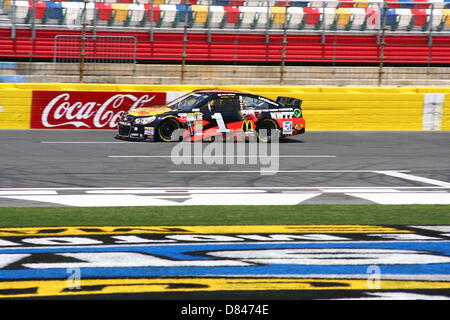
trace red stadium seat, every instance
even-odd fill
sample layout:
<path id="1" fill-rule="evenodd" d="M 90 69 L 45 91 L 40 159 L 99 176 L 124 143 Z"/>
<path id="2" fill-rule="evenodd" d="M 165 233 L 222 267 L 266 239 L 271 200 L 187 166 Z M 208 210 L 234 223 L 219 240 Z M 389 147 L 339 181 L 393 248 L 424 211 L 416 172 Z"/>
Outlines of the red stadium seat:
<path id="1" fill-rule="evenodd" d="M 389 9 L 390 8 L 399 8 L 400 4 L 399 5 L 399 0 L 387 0 L 385 1 Z"/>
<path id="2" fill-rule="evenodd" d="M 418 9 L 425 9 L 429 8 L 430 5 L 429 0 L 414 0 L 415 4 L 416 2 L 415 8 Z"/>
<path id="3" fill-rule="evenodd" d="M 244 6 L 245 0 L 231 0 L 229 3 L 230 6 Z"/>
<path id="4" fill-rule="evenodd" d="M 159 22 L 160 16 L 161 10 L 159 5 L 153 5 L 153 8 L 151 4 L 145 4 L 144 6 L 146 13 L 147 17 L 147 21 Z M 152 13 L 153 11 L 153 15 L 152 17 Z"/>
<path id="5" fill-rule="evenodd" d="M 35 19 L 42 19 L 45 17 L 46 7 L 47 7 L 45 1 L 36 1 L 35 3 L 34 1 L 35 9 Z M 33 1 L 29 1 L 29 9 L 31 13 L 31 11 L 33 7 Z"/>
<path id="6" fill-rule="evenodd" d="M 316 25 L 319 23 L 320 15 L 319 8 L 309 7 L 304 7 L 303 10 L 304 12 L 307 16 L 306 24 L 309 24 Z"/>
<path id="7" fill-rule="evenodd" d="M 113 11 L 112 7 L 110 3 L 96 3 L 95 8 L 96 6 L 97 12 L 98 20 L 103 21 L 109 21 L 112 15 Z"/>
<path id="8" fill-rule="evenodd" d="M 353 4 L 352 0 L 339 0 L 339 2 L 338 7 L 343 8 L 352 8 L 354 6 L 354 2 Z"/>
<path id="9" fill-rule="evenodd" d="M 425 25 L 427 21 L 428 15 L 425 9 L 413 9 L 411 10 L 414 17 L 414 25 L 417 26 L 423 26 Z"/>
<path id="10" fill-rule="evenodd" d="M 229 23 L 234 24 L 238 21 L 240 12 L 239 13 L 239 9 L 236 7 L 226 6 L 224 7 L 226 14 L 226 23 Z"/>
<path id="11" fill-rule="evenodd" d="M 283 7 L 290 6 L 288 7 L 292 6 L 292 1 L 278 1 L 280 2 L 276 2 L 276 6 L 280 6 Z"/>

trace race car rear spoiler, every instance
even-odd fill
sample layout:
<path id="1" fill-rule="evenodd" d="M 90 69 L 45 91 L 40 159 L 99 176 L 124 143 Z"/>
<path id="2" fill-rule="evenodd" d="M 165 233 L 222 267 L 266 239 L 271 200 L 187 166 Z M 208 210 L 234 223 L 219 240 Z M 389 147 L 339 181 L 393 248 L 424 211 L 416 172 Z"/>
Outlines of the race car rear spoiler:
<path id="1" fill-rule="evenodd" d="M 297 108 L 301 109 L 301 107 L 303 100 L 302 100 L 295 98 L 290 97 L 286 97 L 278 96 L 276 102 L 281 104 L 287 107 L 290 107 Z"/>

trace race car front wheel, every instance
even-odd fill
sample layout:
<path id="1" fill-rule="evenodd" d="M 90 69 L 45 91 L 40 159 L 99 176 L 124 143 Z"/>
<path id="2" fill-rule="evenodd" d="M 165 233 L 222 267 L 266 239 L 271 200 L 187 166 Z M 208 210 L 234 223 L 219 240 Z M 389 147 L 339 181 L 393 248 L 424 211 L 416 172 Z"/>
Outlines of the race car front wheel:
<path id="1" fill-rule="evenodd" d="M 275 121 L 267 119 L 262 121 L 258 123 L 257 132 L 257 137 L 259 142 L 272 142 L 272 139 L 276 136 L 280 137 L 279 136 L 280 131 Z"/>
<path id="2" fill-rule="evenodd" d="M 161 141 L 165 142 L 178 141 L 178 139 L 172 140 L 172 136 L 173 134 L 176 130 L 181 128 L 179 122 L 174 119 L 167 119 L 162 122 L 161 123 L 158 128 L 158 135 Z"/>

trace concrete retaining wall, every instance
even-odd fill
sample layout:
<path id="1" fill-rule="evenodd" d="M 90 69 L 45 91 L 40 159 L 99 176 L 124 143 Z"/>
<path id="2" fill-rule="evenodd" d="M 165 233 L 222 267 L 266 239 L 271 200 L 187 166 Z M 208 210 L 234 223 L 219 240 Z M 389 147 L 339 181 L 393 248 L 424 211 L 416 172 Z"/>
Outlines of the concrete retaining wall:
<path id="1" fill-rule="evenodd" d="M 307 122 L 307 130 L 450 130 L 450 88 L 436 88 L 416 87 L 410 88 L 362 87 L 264 86 L 219 86 L 223 89 L 233 89 L 250 92 L 274 99 L 278 96 L 291 96 L 304 100 L 303 109 L 304 116 Z M 208 88 L 218 88 L 218 86 L 192 85 L 119 85 L 97 84 L 50 84 L 46 83 L 20 84 L 10 84 L 2 83 L 0 87 L 0 129 L 22 129 L 31 128 L 30 122 L 36 109 L 33 103 L 34 90 L 47 91 L 49 95 L 59 93 L 88 91 L 93 93 L 88 95 L 91 100 L 95 101 L 97 92 L 109 92 L 114 93 L 129 92 L 170 93 L 188 92 L 195 89 Z M 76 102 L 68 100 L 68 104 Z"/>

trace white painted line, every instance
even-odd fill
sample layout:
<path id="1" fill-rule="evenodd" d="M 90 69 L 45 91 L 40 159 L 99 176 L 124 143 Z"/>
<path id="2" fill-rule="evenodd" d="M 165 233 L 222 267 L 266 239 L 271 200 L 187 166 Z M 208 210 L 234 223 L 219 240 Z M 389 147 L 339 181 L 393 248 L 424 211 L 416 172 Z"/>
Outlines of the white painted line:
<path id="1" fill-rule="evenodd" d="M 42 144 L 121 144 L 128 143 L 129 145 L 129 142 L 123 141 L 41 141 Z"/>
<path id="2" fill-rule="evenodd" d="M 360 198 L 374 202 L 380 204 L 390 204 L 394 205 L 407 204 L 450 204 L 450 193 L 423 193 L 409 192 L 387 193 L 379 192 L 381 193 L 345 193 L 347 195 Z"/>
<path id="3" fill-rule="evenodd" d="M 266 155 L 262 156 L 254 155 L 220 155 L 202 156 L 204 155 L 198 156 L 193 155 L 191 156 L 182 156 L 160 155 L 115 155 L 109 155 L 108 158 L 243 158 L 259 158 L 263 157 L 265 158 L 269 157 L 284 158 L 335 158 L 335 155 L 272 155 Z"/>
<path id="4" fill-rule="evenodd" d="M 387 193 L 396 192 L 401 192 L 401 191 L 394 189 L 385 188 L 381 189 L 375 188 L 322 188 L 320 189 L 322 192 L 329 193 L 350 193 L 357 192 L 364 193 L 383 192 Z"/>
<path id="5" fill-rule="evenodd" d="M 159 206 L 176 205 L 177 203 L 173 201 L 160 199 L 153 197 L 130 195 L 51 195 L 47 196 L 17 196 L 3 197 L 5 198 L 52 203 L 77 207 L 78 206 L 96 207 L 103 206 L 107 207 L 114 206 Z"/>
<path id="6" fill-rule="evenodd" d="M 244 194 L 224 194 L 216 197 L 212 197 L 209 195 L 195 195 L 190 199 L 182 203 L 182 205 L 295 205 L 309 199 L 320 195 L 321 193 L 286 194 L 281 193 L 267 193 L 263 194 L 256 194 L 251 196 Z"/>
<path id="7" fill-rule="evenodd" d="M 210 188 L 210 190 L 241 190 L 239 191 L 248 190 L 287 190 L 291 191 L 300 190 L 311 190 L 342 189 L 381 189 L 379 190 L 388 189 L 411 190 L 443 190 L 450 189 L 450 187 L 432 186 L 422 186 L 418 187 L 414 186 L 340 186 L 325 187 L 323 186 L 311 186 L 307 187 L 289 186 L 282 187 L 260 186 L 237 187 L 229 186 L 188 186 L 189 190 L 203 190 L 206 188 Z M 50 190 L 82 191 L 89 190 L 140 190 L 144 188 L 150 190 L 170 190 L 174 191 L 179 190 L 187 190 L 186 186 L 179 187 L 178 185 L 173 187 L 58 187 L 50 188 L 52 187 L 32 188 L 0 188 L 3 191 L 24 191 L 29 190 L 33 191 Z"/>
<path id="8" fill-rule="evenodd" d="M 35 191 L 29 190 L 24 190 L 26 191 L 21 190 L 17 190 L 17 191 L 12 190 L 4 191 L 0 190 L 0 195 L 48 195 L 57 194 L 57 192 L 55 191 L 36 190 Z"/>
<path id="9" fill-rule="evenodd" d="M 377 173 L 408 180 L 413 181 L 421 182 L 423 183 L 435 185 L 443 187 L 450 187 L 450 183 L 438 180 L 421 177 L 409 174 L 402 173 L 401 171 L 377 171 Z"/>
<path id="10" fill-rule="evenodd" d="M 324 173 L 379 173 L 379 171 L 367 170 L 266 170 L 260 169 L 262 170 L 172 170 L 167 173 L 261 173 L 262 171 L 266 173 Z M 408 170 L 398 170 L 397 172 L 411 172 Z"/>
<path id="11" fill-rule="evenodd" d="M 444 232 L 446 233 L 450 232 L 450 226 L 446 225 L 448 226 L 413 226 L 411 227 L 422 229 L 434 231 L 440 232 Z"/>
<path id="12" fill-rule="evenodd" d="M 220 194 L 220 196 L 214 195 L 202 194 L 192 195 L 188 197 L 181 196 L 177 197 L 173 196 L 172 198 L 187 198 L 181 202 L 175 200 L 171 201 L 169 197 L 163 196 L 116 195 L 52 195 L 30 196 L 16 196 L 0 197 L 12 199 L 54 203 L 62 205 L 96 207 L 103 206 L 107 207 L 116 206 L 173 206 L 196 205 L 295 205 L 321 194 L 322 193 L 287 194 L 279 193 L 266 193 L 262 194 L 253 194 L 251 197 L 246 194 Z"/>
<path id="13" fill-rule="evenodd" d="M 134 190 L 89 190 L 85 192 L 88 194 L 161 194 L 165 196 L 167 195 L 174 196 L 178 195 L 182 196 L 186 194 L 215 194 L 236 193 L 264 193 L 268 191 L 264 190 L 216 190 L 212 189 L 196 190 L 192 190 L 188 189 L 184 190 L 162 190 L 140 189 Z"/>

